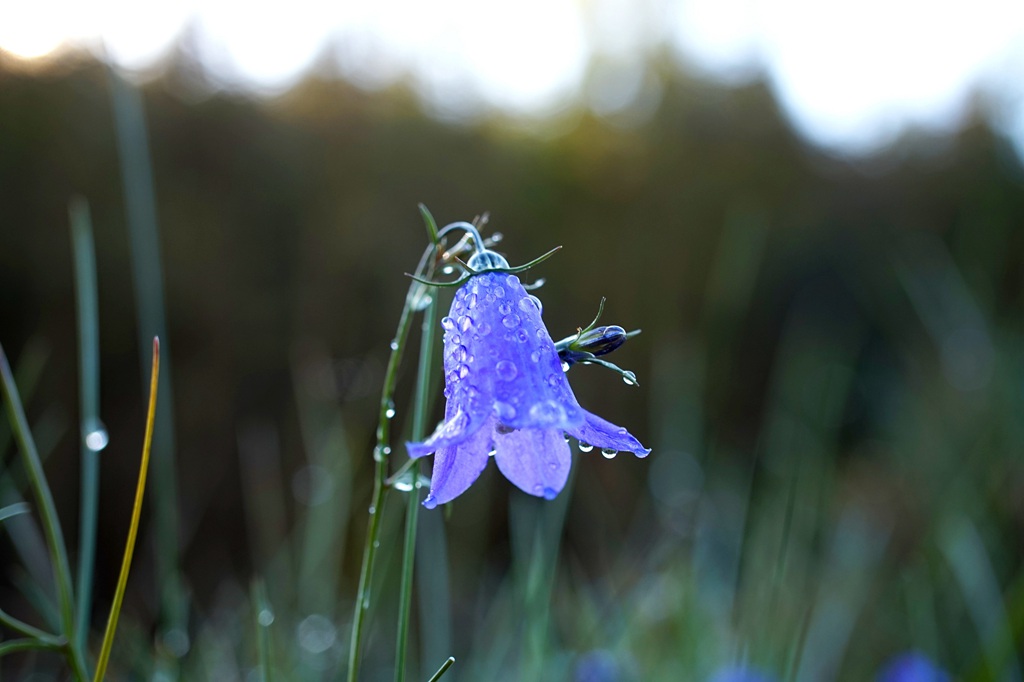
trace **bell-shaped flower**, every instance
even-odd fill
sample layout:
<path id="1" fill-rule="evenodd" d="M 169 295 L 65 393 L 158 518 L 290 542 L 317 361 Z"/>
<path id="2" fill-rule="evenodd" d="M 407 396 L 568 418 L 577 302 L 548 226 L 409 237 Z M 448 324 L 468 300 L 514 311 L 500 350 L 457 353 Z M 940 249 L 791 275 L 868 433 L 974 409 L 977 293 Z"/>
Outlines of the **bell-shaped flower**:
<path id="1" fill-rule="evenodd" d="M 501 259 L 469 278 L 457 291 L 449 315 L 442 320 L 444 330 L 445 420 L 425 442 L 407 444 L 411 458 L 435 453 L 430 493 L 423 504 L 428 508 L 448 502 L 464 492 L 481 475 L 491 454 L 502 474 L 524 492 L 552 500 L 567 482 L 572 457 L 566 434 L 607 452 L 628 451 L 642 457 L 651 452 L 625 430 L 581 408 L 567 381 L 557 349 L 541 319 L 540 301 L 528 293 L 515 275 L 492 268 L 508 268 L 501 257 L 487 251 L 487 257 Z"/>

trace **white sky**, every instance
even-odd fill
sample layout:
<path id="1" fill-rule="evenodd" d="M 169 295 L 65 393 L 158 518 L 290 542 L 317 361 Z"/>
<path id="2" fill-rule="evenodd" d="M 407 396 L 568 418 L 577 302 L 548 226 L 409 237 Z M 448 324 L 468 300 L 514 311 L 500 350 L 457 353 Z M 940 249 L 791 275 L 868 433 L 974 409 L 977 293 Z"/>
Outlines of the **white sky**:
<path id="1" fill-rule="evenodd" d="M 591 56 L 601 59 L 586 100 L 601 114 L 643 108 L 658 93 L 643 70 L 644 57 L 667 46 L 682 62 L 704 74 L 736 82 L 764 73 L 798 130 L 813 142 L 844 151 L 866 151 L 883 145 L 909 123 L 938 131 L 955 128 L 974 93 L 983 93 L 1000 125 L 1024 153 L 1024 0 L 520 0 L 499 3 L 488 0 L 296 0 L 272 4 L 231 0 L 0 0 L 0 49 L 29 59 L 44 56 L 68 43 L 105 51 L 127 69 L 144 69 L 164 54 L 185 26 L 190 26 L 204 63 L 226 84 L 272 92 L 285 88 L 330 44 L 341 72 L 366 86 L 381 85 L 411 73 L 425 102 L 438 114 L 455 117 L 491 106 L 527 115 L 552 114 L 578 94 Z"/>

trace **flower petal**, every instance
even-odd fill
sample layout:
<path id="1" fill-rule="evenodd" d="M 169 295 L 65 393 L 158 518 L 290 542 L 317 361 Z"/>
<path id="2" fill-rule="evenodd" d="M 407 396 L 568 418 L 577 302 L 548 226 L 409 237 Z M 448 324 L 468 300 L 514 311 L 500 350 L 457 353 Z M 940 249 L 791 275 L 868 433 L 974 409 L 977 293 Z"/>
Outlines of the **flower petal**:
<path id="1" fill-rule="evenodd" d="M 439 451 L 443 448 L 450 448 L 466 442 L 479 432 L 488 418 L 487 412 L 474 414 L 466 411 L 453 400 L 449 400 L 446 410 L 446 420 L 438 426 L 428 439 L 420 443 L 406 443 L 407 449 L 410 457 L 415 459 Z"/>
<path id="2" fill-rule="evenodd" d="M 410 456 L 415 458 L 430 454 L 441 448 L 458 445 L 476 433 L 491 415 L 493 404 L 491 382 L 482 357 L 470 350 L 473 343 L 471 335 L 478 336 L 472 329 L 473 322 L 468 313 L 475 304 L 478 298 L 467 293 L 467 287 L 462 287 L 457 292 L 450 311 L 450 315 L 441 321 L 445 331 L 443 363 L 445 372 L 445 395 L 447 399 L 445 420 L 425 442 L 407 444 Z"/>
<path id="3" fill-rule="evenodd" d="M 516 275 L 488 272 L 473 278 L 469 284 L 469 314 L 472 320 L 470 353 L 478 359 L 500 423 L 513 428 L 554 428 L 562 430 L 583 424 L 583 414 L 576 401 L 563 371 L 554 343 L 542 321 L 539 301 L 526 292 Z"/>
<path id="4" fill-rule="evenodd" d="M 434 457 L 430 493 L 422 504 L 429 509 L 450 501 L 464 492 L 474 483 L 487 465 L 489 451 L 491 450 L 495 421 L 493 417 L 483 427 L 459 444 L 439 448 Z"/>
<path id="5" fill-rule="evenodd" d="M 589 412 L 582 410 L 585 416 L 584 424 L 579 427 L 565 430 L 572 436 L 583 442 L 599 448 L 620 451 L 627 451 L 635 454 L 639 457 L 645 457 L 652 451 L 644 446 L 624 428 L 611 423 Z"/>
<path id="6" fill-rule="evenodd" d="M 503 434 L 499 428 L 494 437 L 496 449 L 495 461 L 504 476 L 522 490 L 532 495 L 553 499 L 563 488 L 567 480 L 571 464 L 571 452 L 561 430 L 553 429 L 517 429 Z"/>

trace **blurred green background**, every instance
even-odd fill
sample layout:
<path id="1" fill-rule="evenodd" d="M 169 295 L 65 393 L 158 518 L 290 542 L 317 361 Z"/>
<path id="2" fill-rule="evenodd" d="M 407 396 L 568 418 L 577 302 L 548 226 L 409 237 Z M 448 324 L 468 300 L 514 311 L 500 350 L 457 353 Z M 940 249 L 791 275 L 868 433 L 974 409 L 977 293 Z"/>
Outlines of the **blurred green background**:
<path id="1" fill-rule="evenodd" d="M 701 680 L 722 664 L 741 660 L 786 680 L 870 679 L 883 660 L 905 649 L 921 649 L 964 679 L 1018 679 L 1024 616 L 1024 327 L 1024 171 L 1011 146 L 976 115 L 950 135 L 911 131 L 869 158 L 846 158 L 809 147 L 794 134 L 763 82 L 727 87 L 689 75 L 667 59 L 650 64 L 662 98 L 646 117 L 600 116 L 581 108 L 529 126 L 497 114 L 462 124 L 433 120 L 405 84 L 365 91 L 316 68 L 285 94 L 265 98 L 204 88 L 202 69 L 179 54 L 160 77 L 136 88 L 89 57 L 68 58 L 39 70 L 0 58 L 0 339 L 14 364 L 74 552 L 79 470 L 75 285 L 67 206 L 78 195 L 90 203 L 98 270 L 101 414 L 111 438 L 102 455 L 95 630 L 101 628 L 119 566 L 142 438 L 148 365 L 133 269 L 164 286 L 168 391 L 164 452 L 173 455 L 175 482 L 152 470 L 151 489 L 171 489 L 176 524 L 159 526 L 150 494 L 115 660 L 121 674 L 145 675 L 161 657 L 185 679 L 250 679 L 257 664 L 248 583 L 262 575 L 274 613 L 274 664 L 287 679 L 330 679 L 344 660 L 369 498 L 376 412 L 389 345 L 425 234 L 415 205 L 423 201 L 442 224 L 488 212 L 510 262 L 522 263 L 559 244 L 564 250 L 538 268 L 546 322 L 556 340 L 587 324 L 605 295 L 605 322 L 644 330 L 610 359 L 638 374 L 639 389 L 596 367 L 575 367 L 569 377 L 583 406 L 629 429 L 655 451 L 645 460 L 577 454 L 571 487 L 552 505 L 525 498 L 492 468 L 446 512 L 424 512 L 411 676 L 425 680 L 449 653 L 459 659 L 449 679 Z M 145 168 L 119 156 L 116 103 L 144 116 L 162 274 L 134 257 L 125 194 Z M 402 503 L 389 505 L 367 647 L 366 680 L 390 676 Z M 0 604 L 22 614 L 39 578 L 7 535 L 0 538 Z M 415 374 L 410 351 L 400 376 L 396 444 L 408 433 L 405 405 Z M 45 678 L 60 663 L 41 656 L 2 661 L 15 680 L 32 668 Z M 157 558 L 161 545 L 180 546 L 180 577 L 162 574 Z M 13 446 L 5 438 L 2 467 L 17 478 Z"/>

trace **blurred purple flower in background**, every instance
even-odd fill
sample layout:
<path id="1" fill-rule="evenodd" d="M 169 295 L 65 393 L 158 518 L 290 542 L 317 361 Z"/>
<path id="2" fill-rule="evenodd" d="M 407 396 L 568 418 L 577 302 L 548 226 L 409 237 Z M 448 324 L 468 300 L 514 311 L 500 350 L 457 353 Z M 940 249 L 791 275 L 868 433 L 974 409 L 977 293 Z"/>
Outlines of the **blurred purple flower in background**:
<path id="1" fill-rule="evenodd" d="M 568 384 L 557 349 L 541 319 L 541 301 L 528 293 L 515 275 L 497 270 L 509 267 L 502 257 L 487 250 L 477 253 L 469 266 L 484 271 L 471 277 L 457 292 L 448 317 L 444 318 L 445 420 L 425 442 L 407 444 L 411 458 L 435 453 L 431 490 L 424 503 L 428 509 L 447 502 L 464 492 L 481 474 L 491 453 L 504 476 L 525 492 L 552 500 L 564 487 L 570 470 L 571 454 L 565 433 L 608 453 L 625 450 L 642 457 L 651 452 L 625 430 L 581 408 Z M 486 267 L 476 268 L 474 261 L 480 256 Z"/>
<path id="2" fill-rule="evenodd" d="M 775 682 L 775 677 L 754 668 L 739 663 L 739 665 L 731 665 L 720 668 L 713 673 L 707 682 Z"/>
<path id="3" fill-rule="evenodd" d="M 926 655 L 918 651 L 910 651 L 891 658 L 881 670 L 877 677 L 877 682 L 948 682 L 952 679 L 950 675 L 939 667 Z"/>

